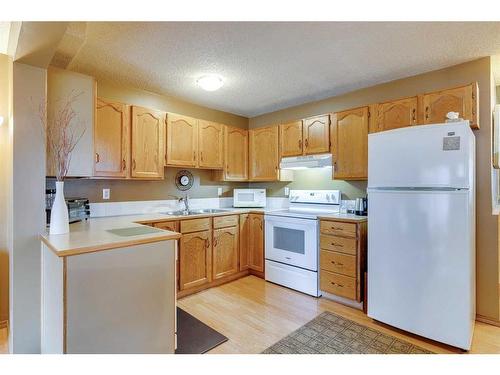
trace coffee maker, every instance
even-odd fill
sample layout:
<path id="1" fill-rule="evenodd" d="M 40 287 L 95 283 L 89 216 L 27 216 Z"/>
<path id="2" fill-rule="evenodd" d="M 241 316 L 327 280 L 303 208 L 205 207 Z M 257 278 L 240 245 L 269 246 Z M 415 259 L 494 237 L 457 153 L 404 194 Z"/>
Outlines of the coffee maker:
<path id="1" fill-rule="evenodd" d="M 368 201 L 367 197 L 363 198 L 356 198 L 355 203 L 355 214 L 361 216 L 367 216 L 368 210 Z"/>

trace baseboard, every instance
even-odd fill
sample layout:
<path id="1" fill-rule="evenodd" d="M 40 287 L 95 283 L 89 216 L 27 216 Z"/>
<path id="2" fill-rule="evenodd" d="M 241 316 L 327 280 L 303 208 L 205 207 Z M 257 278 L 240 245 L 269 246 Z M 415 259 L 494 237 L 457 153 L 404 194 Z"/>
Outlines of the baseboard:
<path id="1" fill-rule="evenodd" d="M 255 271 L 257 270 L 250 269 L 249 272 L 250 275 L 253 275 L 263 279 L 265 279 L 265 273 L 260 271 Z"/>
<path id="2" fill-rule="evenodd" d="M 477 313 L 476 317 L 476 321 L 500 327 L 500 321 L 479 315 Z"/>
<path id="3" fill-rule="evenodd" d="M 0 329 L 7 328 L 8 328 L 8 320 L 3 320 L 5 321 L 0 321 Z"/>

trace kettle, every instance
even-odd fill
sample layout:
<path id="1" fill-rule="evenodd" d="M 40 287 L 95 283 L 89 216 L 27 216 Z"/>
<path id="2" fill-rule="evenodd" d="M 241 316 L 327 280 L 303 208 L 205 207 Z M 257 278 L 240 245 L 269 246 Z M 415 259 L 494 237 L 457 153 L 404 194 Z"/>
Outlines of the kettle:
<path id="1" fill-rule="evenodd" d="M 367 198 L 356 198 L 355 203 L 355 214 L 361 216 L 367 216 L 368 206 L 368 202 Z"/>

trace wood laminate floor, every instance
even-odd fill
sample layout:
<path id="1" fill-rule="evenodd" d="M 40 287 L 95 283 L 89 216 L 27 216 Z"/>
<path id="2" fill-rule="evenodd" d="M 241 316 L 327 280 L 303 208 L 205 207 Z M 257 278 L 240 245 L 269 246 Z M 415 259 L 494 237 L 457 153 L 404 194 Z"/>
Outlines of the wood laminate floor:
<path id="1" fill-rule="evenodd" d="M 396 329 L 374 321 L 367 316 L 363 312 L 323 298 L 317 299 L 289 289 L 272 284 L 254 276 L 250 276 L 186 297 L 178 301 L 177 305 L 229 338 L 227 342 L 213 349 L 208 353 L 259 353 L 312 319 L 324 311 L 330 311 L 365 325 L 395 336 L 437 353 L 462 353 L 459 349 L 443 345 Z M 500 328 L 480 322 L 476 322 L 471 353 L 500 353 Z"/>

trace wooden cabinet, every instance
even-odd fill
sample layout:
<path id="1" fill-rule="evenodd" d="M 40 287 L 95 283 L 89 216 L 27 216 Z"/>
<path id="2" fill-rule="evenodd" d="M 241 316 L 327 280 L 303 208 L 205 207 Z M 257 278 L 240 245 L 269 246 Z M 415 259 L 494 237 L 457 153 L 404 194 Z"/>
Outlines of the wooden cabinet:
<path id="1" fill-rule="evenodd" d="M 213 234 L 213 280 L 218 279 L 238 273 L 238 226 L 234 226 L 218 229 L 214 229 Z"/>
<path id="2" fill-rule="evenodd" d="M 183 235 L 179 241 L 179 289 L 182 291 L 186 289 L 197 287 L 201 285 L 208 284 L 212 279 L 212 266 L 211 231 L 206 229 L 206 231 L 196 232 Z"/>
<path id="3" fill-rule="evenodd" d="M 161 229 L 177 232 L 179 231 L 179 222 L 177 221 L 167 221 L 165 222 L 158 222 L 153 224 L 154 227 Z"/>
<path id="4" fill-rule="evenodd" d="M 264 273 L 264 231 L 263 229 L 264 215 L 260 214 L 253 214 L 249 214 L 249 265 L 250 269 L 260 272 Z"/>
<path id="5" fill-rule="evenodd" d="M 250 160 L 249 177 L 249 181 L 275 181 L 279 180 L 279 168 L 278 126 L 272 126 L 255 129 L 251 129 L 249 132 L 249 156 Z"/>
<path id="6" fill-rule="evenodd" d="M 447 113 L 451 111 L 459 113 L 459 117 L 469 120 L 472 128 L 479 128 L 478 115 L 478 87 L 476 82 L 468 85 L 439 91 L 426 94 L 424 94 L 422 99 L 424 118 L 424 124 L 441 123 L 445 122 Z"/>
<path id="7" fill-rule="evenodd" d="M 178 115 L 172 113 L 168 113 L 167 120 L 167 139 L 166 160 L 166 164 L 171 166 L 196 167 L 198 159 L 198 120 L 190 117 Z"/>
<path id="8" fill-rule="evenodd" d="M 241 214 L 239 218 L 239 270 L 242 271 L 249 269 L 249 249 L 250 229 L 250 225 L 249 214 Z"/>
<path id="9" fill-rule="evenodd" d="M 375 121 L 376 124 L 376 128 L 370 131 L 382 131 L 400 128 L 412 125 L 417 125 L 418 121 L 418 112 L 417 114 L 418 100 L 416 96 L 408 98 L 382 103 L 376 104 L 376 113 L 372 114 L 377 117 Z"/>
<path id="10" fill-rule="evenodd" d="M 165 119 L 166 113 L 161 111 L 144 108 L 142 107 L 132 106 L 131 137 L 131 177 L 149 179 L 163 178 L 164 174 L 164 160 Z"/>
<path id="11" fill-rule="evenodd" d="M 214 171 L 214 179 L 222 181 L 248 181 L 248 130 L 238 128 L 229 126 L 224 126 L 224 167 L 222 171 Z"/>
<path id="12" fill-rule="evenodd" d="M 303 130 L 302 121 L 296 121 L 288 123 L 279 125 L 280 134 L 281 154 L 282 157 L 287 157 L 298 156 L 303 155 Z"/>
<path id="13" fill-rule="evenodd" d="M 320 220 L 320 288 L 323 292 L 361 302 L 363 299 L 364 279 L 366 268 L 366 243 L 367 225 L 366 221 L 354 222 L 346 222 L 335 220 Z"/>
<path id="14" fill-rule="evenodd" d="M 330 138 L 329 134 L 330 130 L 330 115 L 322 115 L 304 119 L 303 122 L 304 154 L 306 155 L 324 153 L 328 153 L 330 149 Z"/>
<path id="15" fill-rule="evenodd" d="M 129 176 L 130 167 L 129 156 L 130 132 L 130 107 L 125 104 L 98 98 L 96 108 L 96 117 L 94 125 L 94 176 L 103 177 L 108 177 L 125 178 Z"/>
<path id="16" fill-rule="evenodd" d="M 367 179 L 368 149 L 368 128 L 369 114 L 368 107 L 362 107 L 335 113 L 332 117 L 331 134 L 331 139 L 334 169 L 333 167 L 333 178 L 347 180 L 363 180 Z"/>
<path id="17" fill-rule="evenodd" d="M 199 120 L 198 129 L 198 143 L 199 161 L 198 165 L 200 168 L 217 169 L 222 169 L 224 161 L 224 129 L 223 125 L 208 121 Z"/>

